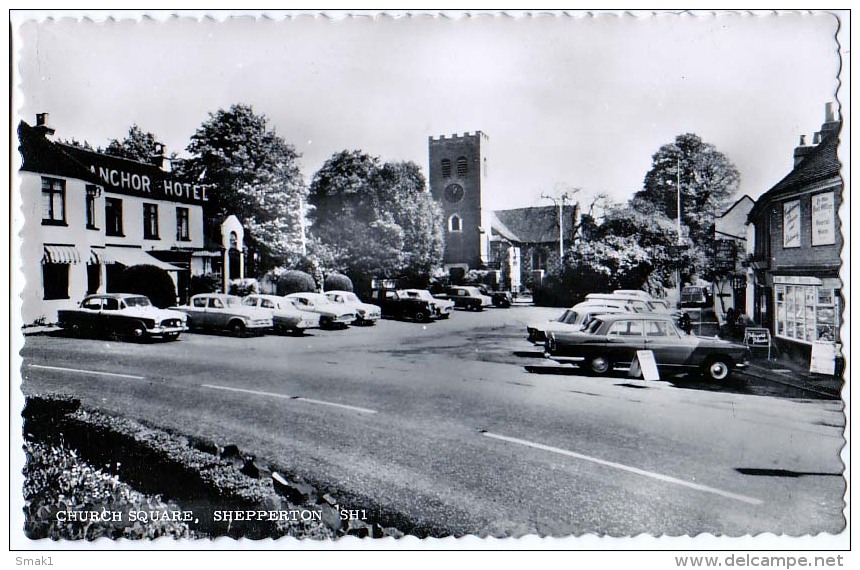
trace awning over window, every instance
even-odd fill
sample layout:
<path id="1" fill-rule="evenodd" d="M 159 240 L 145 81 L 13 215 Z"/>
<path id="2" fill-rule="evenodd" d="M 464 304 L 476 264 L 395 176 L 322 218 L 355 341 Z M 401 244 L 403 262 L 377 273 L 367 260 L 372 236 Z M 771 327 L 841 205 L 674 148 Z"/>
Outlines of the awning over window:
<path id="1" fill-rule="evenodd" d="M 107 247 L 103 250 L 94 250 L 101 263 L 106 264 L 118 263 L 126 266 L 143 265 L 152 265 L 167 271 L 180 271 L 183 269 L 176 266 L 159 260 L 143 250 L 135 248 Z"/>
<path id="2" fill-rule="evenodd" d="M 42 260 L 42 264 L 78 264 L 81 260 L 80 255 L 75 246 L 69 245 L 64 245 L 44 244 L 44 252 Z"/>

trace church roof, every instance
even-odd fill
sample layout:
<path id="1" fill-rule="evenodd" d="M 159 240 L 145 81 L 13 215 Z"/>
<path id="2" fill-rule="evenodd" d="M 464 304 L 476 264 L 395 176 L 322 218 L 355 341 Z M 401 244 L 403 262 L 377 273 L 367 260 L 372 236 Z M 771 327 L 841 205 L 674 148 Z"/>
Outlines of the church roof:
<path id="1" fill-rule="evenodd" d="M 491 231 L 515 243 L 553 243 L 559 241 L 559 212 L 557 206 L 542 206 L 536 207 L 519 208 L 495 211 Z M 571 235 L 573 227 L 574 205 L 564 206 L 565 237 Z"/>

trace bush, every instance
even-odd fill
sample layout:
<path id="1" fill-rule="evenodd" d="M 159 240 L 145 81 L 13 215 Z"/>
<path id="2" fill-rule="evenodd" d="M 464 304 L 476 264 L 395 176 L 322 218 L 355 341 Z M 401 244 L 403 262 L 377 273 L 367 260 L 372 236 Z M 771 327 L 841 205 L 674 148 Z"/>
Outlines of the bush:
<path id="1" fill-rule="evenodd" d="M 192 276 L 190 280 L 190 295 L 192 296 L 198 294 L 220 292 L 221 288 L 221 281 L 217 276 L 211 273 L 207 273 L 205 274 Z"/>
<path id="2" fill-rule="evenodd" d="M 47 538 L 55 540 L 93 540 L 99 538 L 151 539 L 166 535 L 175 538 L 193 538 L 188 523 L 169 520 L 166 513 L 180 509 L 175 504 L 163 502 L 160 497 L 144 495 L 118 480 L 116 476 L 94 468 L 79 459 L 73 451 L 64 446 L 53 446 L 27 441 L 24 446 L 26 457 L 24 493 L 25 505 L 25 535 L 32 540 Z M 79 512 L 118 513 L 121 520 L 75 521 L 59 520 L 58 512 Z M 130 520 L 129 512 L 157 513 L 157 521 L 149 521 L 146 525 Z"/>
<path id="3" fill-rule="evenodd" d="M 351 279 L 345 275 L 337 273 L 330 273 L 325 277 L 324 286 L 324 290 L 329 291 L 329 290 L 346 291 L 353 291 L 353 284 Z"/>
<path id="4" fill-rule="evenodd" d="M 311 275 L 302 271 L 294 270 L 288 270 L 279 277 L 277 283 L 277 291 L 278 295 L 284 295 L 301 292 L 316 292 L 317 288 L 316 283 Z"/>
<path id="5" fill-rule="evenodd" d="M 175 305 L 177 301 L 177 294 L 174 282 L 166 271 L 153 265 L 142 264 L 128 267 L 119 274 L 117 291 L 138 294 L 147 296 L 154 305 L 160 308 L 165 308 Z"/>
<path id="6" fill-rule="evenodd" d="M 260 292 L 258 291 L 258 283 L 256 279 L 246 279 L 242 280 L 234 280 L 230 283 L 229 290 L 229 294 L 243 297 Z"/>

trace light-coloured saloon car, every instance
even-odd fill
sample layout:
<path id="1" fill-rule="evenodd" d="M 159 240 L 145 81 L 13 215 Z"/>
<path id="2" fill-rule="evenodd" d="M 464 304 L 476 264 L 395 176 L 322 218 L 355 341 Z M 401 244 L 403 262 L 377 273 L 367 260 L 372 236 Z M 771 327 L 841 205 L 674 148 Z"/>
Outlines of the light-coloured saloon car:
<path id="1" fill-rule="evenodd" d="M 216 293 L 193 295 L 188 304 L 173 308 L 187 314 L 187 325 L 189 329 L 198 328 L 206 330 L 228 330 L 235 334 L 240 336 L 248 332 L 262 333 L 273 327 L 273 320 L 269 312 L 242 304 L 242 298 L 238 296 Z"/>
<path id="2" fill-rule="evenodd" d="M 356 316 L 355 324 L 373 324 L 382 317 L 381 308 L 377 305 L 362 302 L 360 298 L 353 292 L 338 290 L 326 291 L 324 294 L 330 301 L 354 312 Z"/>
<path id="3" fill-rule="evenodd" d="M 319 327 L 320 316 L 314 312 L 298 310 L 291 299 L 274 295 L 258 294 L 251 294 L 244 298 L 242 302 L 245 306 L 255 307 L 269 312 L 273 320 L 274 329 L 278 332 L 291 332 L 295 334 L 302 334 L 306 329 Z"/>
<path id="4" fill-rule="evenodd" d="M 549 332 L 579 331 L 595 315 L 619 313 L 633 313 L 633 308 L 622 303 L 614 304 L 606 304 L 583 302 L 565 310 L 560 316 L 553 320 L 529 323 L 527 327 L 527 339 L 537 345 L 543 345 Z"/>
<path id="5" fill-rule="evenodd" d="M 355 311 L 338 304 L 332 302 L 325 295 L 318 293 L 293 293 L 286 296 L 287 298 L 292 300 L 297 308 L 301 310 L 310 311 L 318 314 L 320 318 L 320 327 L 325 328 L 346 327 L 354 322 L 356 318 Z"/>

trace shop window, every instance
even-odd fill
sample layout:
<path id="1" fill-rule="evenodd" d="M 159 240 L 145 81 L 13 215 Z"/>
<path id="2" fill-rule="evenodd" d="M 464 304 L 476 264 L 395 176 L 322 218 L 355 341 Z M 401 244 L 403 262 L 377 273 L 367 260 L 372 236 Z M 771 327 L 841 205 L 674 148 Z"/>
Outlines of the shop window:
<path id="1" fill-rule="evenodd" d="M 143 215 L 144 239 L 159 239 L 158 220 L 158 206 L 155 204 L 149 204 L 145 203 L 143 206 Z"/>
<path id="2" fill-rule="evenodd" d="M 123 237 L 123 204 L 122 200 L 114 198 L 105 198 L 105 222 L 106 226 L 105 231 L 107 236 L 116 236 Z"/>
<path id="3" fill-rule="evenodd" d="M 66 193 L 65 180 L 42 177 L 42 196 L 43 212 L 42 225 L 67 225 L 66 220 Z"/>
<path id="4" fill-rule="evenodd" d="M 87 270 L 87 293 L 88 295 L 97 293 L 101 282 L 101 265 L 97 264 L 89 264 L 86 266 Z"/>
<path id="5" fill-rule="evenodd" d="M 96 198 L 98 194 L 98 188 L 94 185 L 86 185 L 85 202 L 86 229 L 97 229 L 96 218 Z"/>
<path id="6" fill-rule="evenodd" d="M 189 210 L 188 208 L 182 207 L 176 207 L 176 241 L 190 241 Z"/>
<path id="7" fill-rule="evenodd" d="M 442 176 L 446 178 L 451 176 L 452 168 L 452 164 L 450 159 L 441 159 L 441 170 Z"/>
<path id="8" fill-rule="evenodd" d="M 810 344 L 816 340 L 839 342 L 840 315 L 838 290 L 812 285 L 779 284 L 775 286 L 775 333 L 778 337 Z"/>
<path id="9" fill-rule="evenodd" d="M 457 159 L 457 177 L 464 177 L 467 175 L 468 171 L 467 159 L 463 156 L 462 156 Z"/>
<path id="10" fill-rule="evenodd" d="M 43 300 L 69 299 L 69 264 L 46 263 L 42 265 L 43 287 Z"/>

